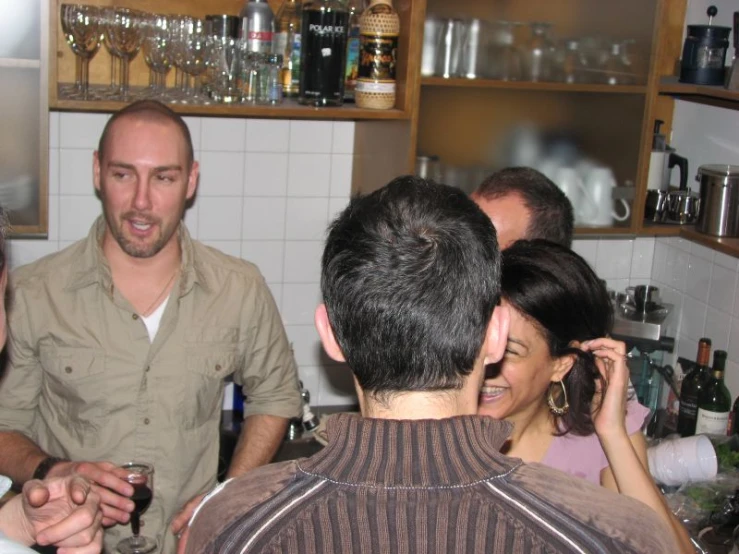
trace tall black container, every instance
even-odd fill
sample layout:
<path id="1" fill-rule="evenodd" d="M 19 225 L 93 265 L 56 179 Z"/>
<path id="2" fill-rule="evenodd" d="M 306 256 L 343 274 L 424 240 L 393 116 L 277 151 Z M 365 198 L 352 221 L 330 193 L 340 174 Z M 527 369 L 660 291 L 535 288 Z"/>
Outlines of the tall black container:
<path id="1" fill-rule="evenodd" d="M 345 7 L 337 0 L 308 0 L 303 6 L 301 36 L 301 68 L 299 94 L 299 103 L 317 106 L 340 106 L 343 102 L 349 14 Z"/>

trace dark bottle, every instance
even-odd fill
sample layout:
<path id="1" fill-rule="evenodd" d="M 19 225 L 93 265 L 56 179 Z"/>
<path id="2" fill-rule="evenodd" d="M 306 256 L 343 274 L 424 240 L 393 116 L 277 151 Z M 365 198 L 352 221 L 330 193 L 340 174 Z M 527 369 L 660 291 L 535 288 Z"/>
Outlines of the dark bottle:
<path id="1" fill-rule="evenodd" d="M 739 434 L 739 397 L 738 395 L 733 404 L 732 410 L 729 415 L 729 423 L 728 434 L 730 435 Z"/>
<path id="2" fill-rule="evenodd" d="M 680 403 L 677 427 L 677 432 L 683 437 L 695 435 L 699 396 L 703 386 L 710 376 L 710 369 L 709 364 L 710 360 L 711 340 L 707 338 L 701 338 L 699 342 L 696 364 L 682 380 L 680 396 Z"/>
<path id="3" fill-rule="evenodd" d="M 696 434 L 709 434 L 726 435 L 731 407 L 731 396 L 723 380 L 727 356 L 727 352 L 722 350 L 716 350 L 714 354 L 714 362 L 710 378 L 704 385 L 700 393 L 699 398 L 696 425 Z"/>
<path id="4" fill-rule="evenodd" d="M 303 5 L 301 37 L 301 50 L 299 103 L 316 106 L 339 106 L 343 104 L 347 39 L 349 19 L 349 13 L 339 0 L 307 0 Z"/>

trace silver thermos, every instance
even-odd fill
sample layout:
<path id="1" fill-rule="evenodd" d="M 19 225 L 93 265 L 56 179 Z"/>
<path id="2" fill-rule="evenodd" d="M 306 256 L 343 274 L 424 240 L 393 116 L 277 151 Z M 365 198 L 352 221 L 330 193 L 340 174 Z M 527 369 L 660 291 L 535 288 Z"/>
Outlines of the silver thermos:
<path id="1" fill-rule="evenodd" d="M 274 31 L 274 15 L 267 1 L 268 0 L 248 0 L 245 4 L 240 14 L 241 24 L 241 38 L 247 41 L 247 51 L 252 52 L 271 54 Z"/>
<path id="2" fill-rule="evenodd" d="M 700 181 L 700 207 L 696 230 L 709 235 L 721 237 L 739 237 L 739 166 L 727 164 L 723 165 L 700 165 L 696 179 Z"/>

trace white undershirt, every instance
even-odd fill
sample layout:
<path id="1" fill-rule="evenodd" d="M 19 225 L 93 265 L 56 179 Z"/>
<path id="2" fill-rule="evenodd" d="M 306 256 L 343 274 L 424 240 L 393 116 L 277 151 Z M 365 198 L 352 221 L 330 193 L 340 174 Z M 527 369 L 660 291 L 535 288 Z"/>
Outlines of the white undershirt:
<path id="1" fill-rule="evenodd" d="M 155 337 L 158 331 L 162 316 L 166 308 L 170 295 L 168 295 L 156 310 L 155 310 L 148 316 L 141 316 L 142 319 L 147 329 L 151 343 L 153 343 Z"/>

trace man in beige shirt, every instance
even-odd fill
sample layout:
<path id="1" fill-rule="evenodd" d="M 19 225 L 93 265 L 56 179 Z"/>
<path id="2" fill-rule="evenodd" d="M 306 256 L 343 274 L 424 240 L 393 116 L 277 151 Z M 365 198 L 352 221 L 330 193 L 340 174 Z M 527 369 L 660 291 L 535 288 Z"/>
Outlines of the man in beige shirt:
<path id="1" fill-rule="evenodd" d="M 299 415 L 300 403 L 296 368 L 276 306 L 257 267 L 193 241 L 181 221 L 187 201 L 194 196 L 199 178 L 189 132 L 182 119 L 160 103 L 144 101 L 128 106 L 109 119 L 93 161 L 94 182 L 103 203 L 103 212 L 86 239 L 13 273 L 13 303 L 10 313 L 10 360 L 0 387 L 0 471 L 18 483 L 47 475 L 80 474 L 92 480 L 102 499 L 105 525 L 115 525 L 106 532 L 105 545 L 111 553 L 119 540 L 131 534 L 128 523 L 132 488 L 110 470 L 127 460 L 153 463 L 156 473 L 153 503 L 144 515 L 143 534 L 158 538 L 161 552 L 174 552 L 176 538 L 202 495 L 215 485 L 218 457 L 219 422 L 225 378 L 230 377 L 245 390 L 245 424 L 227 475 L 236 476 L 270 461 L 284 435 L 288 418 Z"/>

